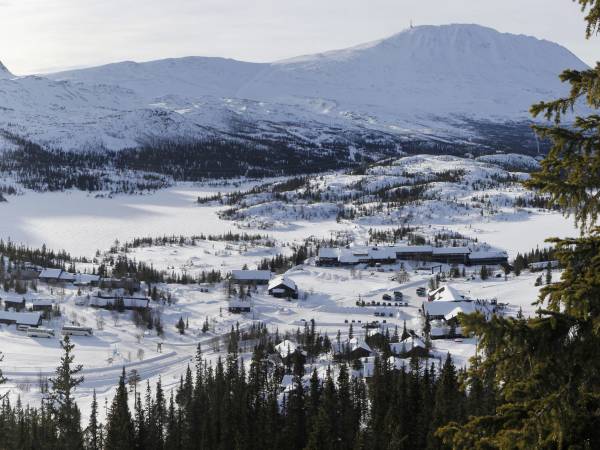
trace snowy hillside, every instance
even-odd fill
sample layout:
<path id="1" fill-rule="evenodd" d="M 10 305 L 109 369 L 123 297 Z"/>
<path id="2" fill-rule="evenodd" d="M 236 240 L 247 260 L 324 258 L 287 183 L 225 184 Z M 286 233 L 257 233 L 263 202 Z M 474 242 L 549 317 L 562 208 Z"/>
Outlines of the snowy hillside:
<path id="1" fill-rule="evenodd" d="M 489 217 L 505 220 L 519 220 L 528 214 L 523 208 L 536 206 L 534 193 L 526 190 L 520 183 L 530 176 L 517 167 L 518 155 L 498 155 L 497 161 L 477 161 L 472 159 L 446 155 L 418 155 L 389 160 L 371 166 L 362 173 L 329 173 L 317 177 L 293 178 L 281 183 L 266 183 L 244 193 L 237 192 L 209 199 L 214 204 L 225 204 L 230 208 L 220 211 L 220 217 L 263 229 L 286 230 L 294 220 L 322 221 L 336 219 L 340 221 L 345 220 L 364 226 L 389 225 L 401 223 L 418 224 L 440 223 L 444 224 L 476 222 Z M 506 161 L 515 161 L 507 168 Z"/>
<path id="2" fill-rule="evenodd" d="M 584 68 L 585 64 L 562 46 L 530 37 L 513 35 L 474 25 L 418 26 L 383 40 L 348 49 L 301 57 L 268 64 L 257 64 L 217 58 L 190 57 L 141 63 L 125 62 L 43 76 L 14 77 L 4 66 L 0 66 L 0 130 L 51 148 L 74 150 L 120 149 L 135 147 L 159 138 L 194 139 L 210 136 L 280 140 L 293 140 L 301 147 L 306 141 L 317 145 L 340 140 L 350 147 L 360 140 L 373 141 L 439 140 L 487 142 L 489 129 L 479 128 L 478 124 L 496 124 L 510 126 L 528 120 L 528 108 L 535 101 L 552 98 L 564 92 L 557 76 L 564 68 Z"/>
<path id="3" fill-rule="evenodd" d="M 383 40 L 349 49 L 293 59 L 274 64 L 246 85 L 240 92 L 240 96 L 278 101 L 299 101 L 303 104 L 308 99 L 334 102 L 337 110 L 350 107 L 369 112 L 391 124 L 398 118 L 406 120 L 415 116 L 426 119 L 436 116 L 447 117 L 465 115 L 476 118 L 502 120 L 527 119 L 529 106 L 541 98 L 551 97 L 561 90 L 557 74 L 567 67 L 582 68 L 584 64 L 562 46 L 530 37 L 499 33 L 495 30 L 474 25 L 450 25 L 446 26 L 422 26 L 405 31 Z"/>
<path id="4" fill-rule="evenodd" d="M 0 60 L 0 78 L 10 78 L 14 77 L 6 67 Z"/>

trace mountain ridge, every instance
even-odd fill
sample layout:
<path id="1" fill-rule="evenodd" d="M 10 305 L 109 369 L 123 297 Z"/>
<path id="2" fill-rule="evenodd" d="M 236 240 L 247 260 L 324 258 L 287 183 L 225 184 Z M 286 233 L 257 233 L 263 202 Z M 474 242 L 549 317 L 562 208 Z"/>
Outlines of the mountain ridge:
<path id="1" fill-rule="evenodd" d="M 397 33 L 388 38 L 348 48 L 267 63 L 255 63 L 215 57 L 170 58 L 140 63 L 128 61 L 37 76 L 22 77 L 0 76 L 0 103 L 4 108 L 0 121 L 0 129 L 46 147 L 70 150 L 118 149 L 136 147 L 157 139 L 202 139 L 208 136 L 250 139 L 287 139 L 319 145 L 340 141 L 352 146 L 351 135 L 394 141 L 435 140 L 466 143 L 487 139 L 486 132 L 477 129 L 476 123 L 505 125 L 530 121 L 528 110 L 531 103 L 565 93 L 557 75 L 565 68 L 586 68 L 585 64 L 561 45 L 528 36 L 503 33 L 477 25 L 454 24 L 441 26 L 420 26 Z"/>
<path id="2" fill-rule="evenodd" d="M 13 78 L 14 76 L 2 62 L 1 60 L 0 63 L 0 77 L 7 78 Z"/>

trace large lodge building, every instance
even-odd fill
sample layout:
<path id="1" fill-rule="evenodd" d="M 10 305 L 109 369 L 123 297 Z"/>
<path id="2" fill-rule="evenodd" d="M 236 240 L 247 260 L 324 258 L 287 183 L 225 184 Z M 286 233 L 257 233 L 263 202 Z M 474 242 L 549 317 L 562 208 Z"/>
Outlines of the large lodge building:
<path id="1" fill-rule="evenodd" d="M 393 246 L 351 246 L 340 248 L 323 247 L 319 249 L 317 264 L 321 266 L 350 266 L 360 264 L 392 264 L 401 260 L 412 260 L 443 263 L 448 264 L 480 265 L 499 265 L 508 263 L 508 256 L 504 251 L 462 246 L 456 247 L 436 247 L 428 245 L 421 245 L 409 246 L 395 245 Z"/>

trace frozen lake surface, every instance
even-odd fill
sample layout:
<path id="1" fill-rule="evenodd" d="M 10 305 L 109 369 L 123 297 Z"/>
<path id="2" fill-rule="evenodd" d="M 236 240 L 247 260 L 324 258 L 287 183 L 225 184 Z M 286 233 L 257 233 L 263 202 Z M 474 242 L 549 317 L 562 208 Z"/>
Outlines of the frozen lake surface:
<path id="1" fill-rule="evenodd" d="M 112 198 L 98 198 L 79 191 L 55 193 L 27 193 L 23 196 L 9 197 L 9 202 L 0 204 L 0 237 L 36 247 L 44 244 L 53 249 L 64 249 L 74 255 L 91 257 L 97 249 L 104 250 L 111 246 L 117 238 L 121 242 L 137 237 L 171 235 L 197 235 L 203 233 L 221 234 L 230 231 L 244 231 L 268 234 L 278 239 L 289 240 L 303 239 L 311 235 L 327 237 L 335 230 L 348 230 L 348 224 L 339 224 L 333 219 L 314 222 L 302 221 L 293 221 L 284 229 L 268 230 L 237 228 L 235 222 L 218 219 L 217 212 L 222 207 L 199 205 L 195 202 L 198 197 L 226 191 L 222 186 L 217 187 L 181 185 L 152 194 L 131 196 L 121 195 Z M 572 219 L 564 217 L 557 213 L 533 213 L 512 221 L 487 220 L 470 224 L 442 225 L 507 250 L 512 257 L 519 251 L 527 251 L 538 246 L 545 246 L 545 238 L 573 236 L 577 234 Z M 365 238 L 368 225 L 355 226 L 353 232 Z M 229 187 L 230 191 L 240 187 Z"/>

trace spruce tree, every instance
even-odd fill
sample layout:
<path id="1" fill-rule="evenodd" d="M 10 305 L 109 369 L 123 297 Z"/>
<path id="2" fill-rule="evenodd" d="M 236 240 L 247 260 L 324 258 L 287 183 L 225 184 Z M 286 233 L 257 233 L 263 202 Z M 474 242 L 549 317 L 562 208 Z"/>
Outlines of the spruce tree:
<path id="1" fill-rule="evenodd" d="M 137 394 L 135 399 L 134 418 L 134 449 L 141 450 L 145 448 L 146 438 L 147 438 L 146 431 L 146 426 L 144 409 L 142 405 L 141 398 L 139 394 Z"/>
<path id="2" fill-rule="evenodd" d="M 82 369 L 81 365 L 73 366 L 74 356 L 72 353 L 75 345 L 71 344 L 68 334 L 61 343 L 64 353 L 56 370 L 56 375 L 50 379 L 50 403 L 55 419 L 60 447 L 64 449 L 79 449 L 83 447 L 83 435 L 80 423 L 80 412 L 74 400 L 73 392 L 84 380 L 83 376 L 78 377 L 77 375 Z"/>
<path id="3" fill-rule="evenodd" d="M 359 425 L 358 417 L 351 396 L 351 389 L 348 369 L 346 364 L 341 364 L 337 380 L 338 388 L 338 403 L 337 410 L 339 417 L 339 436 L 341 448 L 353 448 L 355 435 Z"/>
<path id="4" fill-rule="evenodd" d="M 3 375 L 2 369 L 0 367 L 0 385 L 4 384 L 7 380 L 6 379 Z M 0 361 L 1 363 L 4 359 L 4 356 L 0 350 Z M 3 266 L 2 260 L 2 256 L 0 254 L 0 266 Z M 0 396 L 0 400 L 1 400 L 8 395 L 6 394 L 2 395 L 4 396 Z"/>
<path id="5" fill-rule="evenodd" d="M 123 368 L 115 396 L 113 399 L 107 418 L 107 425 L 105 445 L 105 450 L 126 450 L 134 448 L 134 430 L 133 423 L 128 404 L 128 395 L 125 383 L 125 369 Z"/>
<path id="6" fill-rule="evenodd" d="M 432 425 L 434 430 L 439 427 L 456 420 L 460 419 L 460 412 L 461 398 L 455 366 L 449 353 L 448 353 L 437 382 L 437 387 L 435 395 L 435 404 L 432 415 Z M 430 435 L 429 448 L 443 448 L 443 445 L 435 435 Z"/>
<path id="7" fill-rule="evenodd" d="M 153 405 L 153 413 L 152 415 L 157 434 L 155 444 L 158 448 L 162 448 L 162 444 L 164 441 L 164 433 L 166 425 L 167 417 L 166 401 L 162 387 L 162 382 L 160 376 L 156 386 L 156 393 Z"/>
<path id="8" fill-rule="evenodd" d="M 550 207 L 559 207 L 567 214 L 572 214 L 582 234 L 579 238 L 549 240 L 557 246 L 554 253 L 564 270 L 560 281 L 543 287 L 537 302 L 539 308 L 535 318 L 494 318 L 488 322 L 480 315 L 464 317 L 465 329 L 480 336 L 481 364 L 477 369 L 493 376 L 498 398 L 494 413 L 473 417 L 464 424 L 451 423 L 437 433 L 453 448 L 594 448 L 600 441 L 600 228 L 596 227 L 600 205 L 598 194 L 600 185 L 600 62 L 593 68 L 584 70 L 565 70 L 559 77 L 571 87 L 570 94 L 558 100 L 540 103 L 532 107 L 532 114 L 554 120 L 554 126 L 535 126 L 536 132 L 554 144 L 539 169 L 526 184 L 548 196 Z M 600 30 L 600 0 L 578 0 L 587 20 L 586 37 L 590 38 Z M 573 123 L 563 124 L 563 116 L 570 111 L 576 112 L 581 102 L 594 112 L 587 116 L 576 115 Z"/>
<path id="9" fill-rule="evenodd" d="M 98 433 L 98 419 L 97 415 L 98 411 L 98 405 L 97 401 L 96 392 L 94 388 L 92 400 L 90 417 L 88 426 L 86 430 L 86 448 L 89 450 L 100 450 L 100 445 Z"/>
<path id="10" fill-rule="evenodd" d="M 176 327 L 179 333 L 183 335 L 185 332 L 186 327 L 185 326 L 185 322 L 184 322 L 182 317 L 180 317 L 178 323 L 177 321 Z"/>

